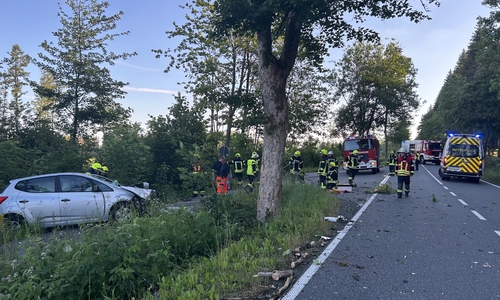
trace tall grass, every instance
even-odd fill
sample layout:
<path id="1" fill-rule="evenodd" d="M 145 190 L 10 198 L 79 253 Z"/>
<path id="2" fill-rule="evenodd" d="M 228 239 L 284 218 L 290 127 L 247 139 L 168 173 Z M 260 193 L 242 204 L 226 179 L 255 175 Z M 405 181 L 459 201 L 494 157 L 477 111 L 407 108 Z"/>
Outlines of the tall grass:
<path id="1" fill-rule="evenodd" d="M 291 260 L 287 250 L 294 249 L 305 242 L 317 239 L 328 231 L 328 224 L 322 220 L 325 215 L 335 215 L 338 211 L 339 201 L 315 186 L 298 184 L 285 186 L 283 193 L 283 206 L 281 214 L 273 221 L 265 225 L 254 228 L 253 233 L 246 236 L 222 249 L 217 255 L 204 259 L 187 271 L 174 276 L 163 277 L 160 284 L 159 294 L 162 299 L 218 299 L 222 297 L 257 297 L 263 288 L 269 285 L 268 279 L 253 277 L 257 272 L 288 268 Z"/>
<path id="2" fill-rule="evenodd" d="M 485 180 L 498 184 L 500 184 L 500 158 L 497 156 L 486 156 L 485 159 L 485 173 L 483 177 Z"/>

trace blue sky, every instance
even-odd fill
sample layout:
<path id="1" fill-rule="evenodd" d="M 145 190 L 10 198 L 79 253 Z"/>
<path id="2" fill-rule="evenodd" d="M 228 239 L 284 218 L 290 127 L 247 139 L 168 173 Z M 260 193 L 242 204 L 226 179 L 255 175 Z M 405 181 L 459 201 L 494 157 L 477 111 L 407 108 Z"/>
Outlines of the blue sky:
<path id="1" fill-rule="evenodd" d="M 150 49 L 164 49 L 177 47 L 178 41 L 168 40 L 165 31 L 173 29 L 172 22 L 183 24 L 185 12 L 178 6 L 189 0 L 145 0 L 139 1 L 107 0 L 110 4 L 108 12 L 112 14 L 122 10 L 124 14 L 118 25 L 117 31 L 131 31 L 128 36 L 119 37 L 110 43 L 109 49 L 115 52 L 137 52 L 138 55 L 127 60 L 118 62 L 111 70 L 112 77 L 129 83 L 126 98 L 118 101 L 125 106 L 133 108 L 132 121 L 144 123 L 149 119 L 148 115 L 166 115 L 174 99 L 173 95 L 183 88 L 176 83 L 183 80 L 183 72 L 175 70 L 165 75 L 163 71 L 167 63 L 166 59 L 157 59 Z M 477 16 L 487 16 L 490 10 L 481 4 L 481 0 L 441 0 L 441 7 L 431 6 L 433 20 L 415 24 L 405 19 L 384 21 L 377 20 L 364 24 L 378 31 L 383 39 L 395 38 L 402 46 L 404 55 L 411 57 L 418 71 L 417 78 L 419 85 L 418 92 L 422 100 L 428 102 L 414 115 L 417 126 L 420 118 L 434 102 L 449 70 L 453 69 L 461 51 L 467 47 L 475 27 Z M 24 52 L 34 57 L 42 50 L 39 46 L 43 40 L 54 41 L 52 33 L 62 27 L 59 20 L 57 0 L 2 0 L 0 12 L 0 59 L 7 56 L 13 44 L 19 44 Z M 342 49 L 334 49 L 329 60 L 339 60 L 343 53 Z M 35 81 L 41 76 L 39 70 L 32 66 L 28 70 Z M 411 0 L 415 5 L 419 5 L 419 0 Z M 30 90 L 26 97 L 34 97 Z M 65 8 L 64 0 L 60 0 Z"/>

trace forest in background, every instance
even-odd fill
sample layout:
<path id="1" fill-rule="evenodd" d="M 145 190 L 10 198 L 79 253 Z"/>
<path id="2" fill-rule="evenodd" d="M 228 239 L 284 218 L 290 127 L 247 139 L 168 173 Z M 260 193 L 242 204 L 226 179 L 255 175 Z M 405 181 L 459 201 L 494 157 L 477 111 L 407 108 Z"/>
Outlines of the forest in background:
<path id="1" fill-rule="evenodd" d="M 195 154 L 201 155 L 210 168 L 222 145 L 228 145 L 234 154 L 239 151 L 245 159 L 254 151 L 262 152 L 264 118 L 258 74 L 256 36 L 238 36 L 229 29 L 225 34 L 217 36 L 210 25 L 214 21 L 209 2 L 201 1 L 186 7 L 192 14 L 185 23 L 166 33 L 170 37 L 184 37 L 177 48 L 169 51 L 155 50 L 157 57 L 168 60 L 166 72 L 173 67 L 184 69 L 187 80 L 181 83 L 193 96 L 193 102 L 178 94 L 167 115 L 152 117 L 144 124 L 133 123 L 129 120 L 131 111 L 115 101 L 124 95 L 124 82 L 113 80 L 109 67 L 113 61 L 137 55 L 133 53 L 112 54 L 105 51 L 105 44 L 113 38 L 126 38 L 127 32 L 107 34 L 112 25 L 120 19 L 121 13 L 97 23 L 91 18 L 104 15 L 107 4 L 67 1 L 68 7 L 60 6 L 62 28 L 53 33 L 58 43 L 42 41 L 40 45 L 43 50 L 36 58 L 28 57 L 17 44 L 0 63 L 0 147 L 2 170 L 0 177 L 0 187 L 5 186 L 10 179 L 43 173 L 73 171 L 84 172 L 95 160 L 110 167 L 110 176 L 127 185 L 147 180 L 157 189 L 167 192 L 186 188 L 190 185 L 186 179 Z M 416 92 L 415 78 L 417 73 L 409 57 L 405 57 L 397 40 L 385 44 L 375 42 L 357 42 L 345 48 L 345 56 L 330 69 L 318 64 L 300 51 L 288 81 L 286 92 L 289 105 L 289 127 L 284 160 L 299 148 L 310 166 L 316 166 L 318 159 L 317 151 L 323 147 L 338 151 L 338 141 L 347 134 L 375 133 L 387 142 L 386 148 L 408 138 L 412 112 L 419 108 L 420 101 Z M 443 139 L 446 131 L 482 132 L 489 149 L 497 148 L 500 113 L 498 109 L 498 14 L 493 10 L 491 17 L 478 19 L 477 29 L 468 47 L 458 59 L 457 67 L 450 72 L 434 104 L 420 122 L 418 139 Z M 34 64 L 42 70 L 42 76 L 38 82 L 31 81 L 26 70 L 27 64 Z M 87 12 L 88 19 L 78 23 L 73 22 L 75 12 Z M 22 96 L 31 88 L 38 97 L 27 103 Z M 77 42 L 68 36 L 81 38 L 86 46 Z"/>

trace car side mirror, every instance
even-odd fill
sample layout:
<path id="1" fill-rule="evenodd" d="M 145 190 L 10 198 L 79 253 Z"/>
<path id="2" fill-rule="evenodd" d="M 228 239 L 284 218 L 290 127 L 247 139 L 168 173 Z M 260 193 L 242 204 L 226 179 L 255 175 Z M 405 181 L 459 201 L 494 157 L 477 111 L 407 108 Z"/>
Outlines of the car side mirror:
<path id="1" fill-rule="evenodd" d="M 100 189 L 98 185 L 93 185 L 92 188 L 92 192 L 100 192 Z"/>

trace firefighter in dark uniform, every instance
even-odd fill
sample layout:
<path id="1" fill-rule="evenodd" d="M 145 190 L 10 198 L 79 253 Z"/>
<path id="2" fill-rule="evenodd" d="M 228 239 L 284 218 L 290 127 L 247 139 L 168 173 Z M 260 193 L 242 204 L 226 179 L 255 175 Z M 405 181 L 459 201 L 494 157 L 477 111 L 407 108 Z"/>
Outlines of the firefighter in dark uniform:
<path id="1" fill-rule="evenodd" d="M 395 170 L 397 161 L 397 157 L 394 152 L 395 151 L 391 151 L 387 162 L 389 167 L 389 176 L 394 176 L 395 174 Z"/>
<path id="2" fill-rule="evenodd" d="M 290 163 L 289 163 L 291 167 L 290 170 L 291 173 L 298 176 L 301 180 L 304 180 L 303 163 L 303 158 L 302 160 L 300 151 L 295 151 L 293 156 L 290 159 Z"/>
<path id="3" fill-rule="evenodd" d="M 357 173 L 358 169 L 357 169 L 361 159 L 358 155 L 358 151 L 354 150 L 347 158 L 347 165 L 348 171 L 347 169 L 348 174 L 349 184 L 351 185 L 355 185 L 354 180 L 355 176 Z"/>
<path id="4" fill-rule="evenodd" d="M 327 182 L 327 189 L 333 189 L 337 188 L 338 180 L 338 162 L 335 156 L 334 155 L 333 151 L 329 151 L 328 154 L 328 161 Z"/>
<path id="5" fill-rule="evenodd" d="M 244 168 L 244 163 L 241 157 L 240 153 L 236 153 L 236 154 L 232 162 L 231 162 L 234 168 L 234 173 L 236 177 L 238 183 L 238 187 L 239 189 L 242 185 L 243 174 Z"/>
<path id="6" fill-rule="evenodd" d="M 402 199 L 403 187 L 404 183 L 404 188 L 405 196 L 408 197 L 410 190 L 410 177 L 414 175 L 413 160 L 411 154 L 406 152 L 405 148 L 400 148 L 398 151 L 398 155 L 396 169 L 396 173 L 398 180 L 397 197 Z"/>
<path id="7" fill-rule="evenodd" d="M 328 168 L 328 159 L 327 150 L 323 148 L 320 152 L 321 156 L 318 169 L 320 187 L 326 189 L 326 184 Z"/>

